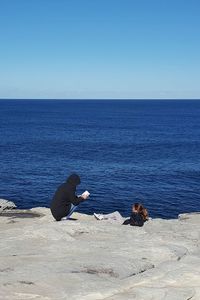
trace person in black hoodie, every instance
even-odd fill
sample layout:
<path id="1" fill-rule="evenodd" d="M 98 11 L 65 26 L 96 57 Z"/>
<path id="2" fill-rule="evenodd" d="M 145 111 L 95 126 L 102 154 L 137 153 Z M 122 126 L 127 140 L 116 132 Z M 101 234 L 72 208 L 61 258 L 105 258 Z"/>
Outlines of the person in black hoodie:
<path id="1" fill-rule="evenodd" d="M 72 213 L 77 205 L 82 202 L 86 200 L 86 197 L 80 196 L 79 197 L 75 195 L 77 185 L 79 185 L 81 181 L 80 182 L 80 177 L 76 174 L 71 174 L 67 179 L 67 181 L 59 186 L 56 191 L 55 193 L 52 201 L 50 207 L 51 212 L 56 221 L 60 221 L 63 217 L 69 217 Z"/>

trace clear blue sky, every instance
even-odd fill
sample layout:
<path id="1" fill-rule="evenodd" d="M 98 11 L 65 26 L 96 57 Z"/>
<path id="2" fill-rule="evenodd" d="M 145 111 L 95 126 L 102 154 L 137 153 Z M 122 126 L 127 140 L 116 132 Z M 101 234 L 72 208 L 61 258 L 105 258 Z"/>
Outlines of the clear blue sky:
<path id="1" fill-rule="evenodd" d="M 200 98 L 200 0 L 195 0 L 0 0 L 0 98 Z"/>

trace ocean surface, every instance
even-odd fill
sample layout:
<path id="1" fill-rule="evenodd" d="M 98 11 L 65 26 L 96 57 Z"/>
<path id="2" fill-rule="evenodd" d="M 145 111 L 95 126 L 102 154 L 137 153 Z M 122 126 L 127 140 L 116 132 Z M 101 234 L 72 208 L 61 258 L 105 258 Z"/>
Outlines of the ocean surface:
<path id="1" fill-rule="evenodd" d="M 196 211 L 200 211 L 200 101 L 188 100 L 111 100 L 105 101 L 93 100 L 0 100 L 0 198 L 8 199 L 15 202 L 18 208 L 30 208 L 40 206 L 48 207 L 57 186 L 65 180 L 73 171 L 79 174 L 82 181 L 76 192 L 81 193 L 86 189 L 90 191 L 91 195 L 90 199 L 79 206 L 78 211 L 91 214 L 95 212 L 109 213 L 118 210 L 124 217 L 129 215 L 132 202 L 142 202 L 148 209 L 151 217 L 176 218 L 179 213 Z"/>

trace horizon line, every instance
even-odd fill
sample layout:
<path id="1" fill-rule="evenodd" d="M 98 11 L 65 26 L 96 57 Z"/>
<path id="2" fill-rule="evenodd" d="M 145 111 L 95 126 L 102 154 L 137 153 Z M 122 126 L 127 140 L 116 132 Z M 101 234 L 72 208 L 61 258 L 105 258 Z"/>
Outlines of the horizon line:
<path id="1" fill-rule="evenodd" d="M 92 100 L 109 101 L 116 101 L 118 100 L 133 101 L 148 100 L 146 101 L 153 100 L 160 100 L 164 101 L 183 100 L 200 100 L 200 98 L 1 98 L 0 96 L 0 101 L 3 100 L 51 100 L 66 101 L 70 101 L 68 100 L 75 101 L 82 101 L 87 100 L 94 101 Z"/>

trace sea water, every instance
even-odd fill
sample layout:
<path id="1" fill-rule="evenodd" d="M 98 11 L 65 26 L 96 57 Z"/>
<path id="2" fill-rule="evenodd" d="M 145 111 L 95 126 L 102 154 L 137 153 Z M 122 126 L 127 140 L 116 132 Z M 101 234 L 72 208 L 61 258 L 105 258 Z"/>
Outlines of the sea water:
<path id="1" fill-rule="evenodd" d="M 187 100 L 67 100 L 0 100 L 0 198 L 11 200 L 20 208 L 28 208 L 40 206 L 48 207 L 57 186 L 66 180 L 67 176 L 74 172 L 78 173 L 81 178 L 81 184 L 77 190 L 79 194 L 87 189 L 91 194 L 89 200 L 81 204 L 78 210 L 85 213 L 108 213 L 117 210 L 124 216 L 129 215 L 132 203 L 141 202 L 147 207 L 152 217 L 175 218 L 179 213 L 196 211 L 200 211 L 200 101 Z"/>

